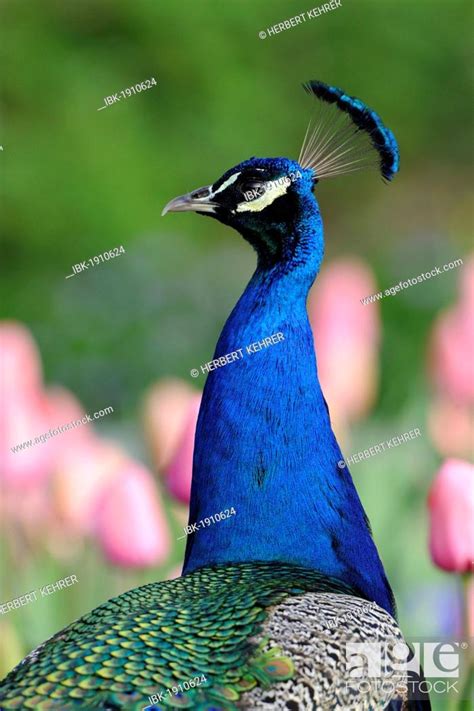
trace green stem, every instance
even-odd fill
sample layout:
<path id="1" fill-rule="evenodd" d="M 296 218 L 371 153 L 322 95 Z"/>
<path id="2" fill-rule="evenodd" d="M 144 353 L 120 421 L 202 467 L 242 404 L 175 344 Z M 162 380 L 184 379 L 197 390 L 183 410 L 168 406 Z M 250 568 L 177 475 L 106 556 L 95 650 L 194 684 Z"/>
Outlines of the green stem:
<path id="1" fill-rule="evenodd" d="M 474 663 L 473 652 L 470 645 L 465 652 L 467 662 L 463 676 L 459 679 L 460 689 L 457 699 L 454 703 L 453 708 L 460 710 L 473 708 L 469 699 L 470 692 L 472 691 L 471 687 L 474 687 Z M 470 586 L 474 584 L 474 578 L 471 572 L 461 575 L 461 582 L 463 615 L 462 638 L 469 645 L 471 639 L 470 633 L 469 590 Z"/>

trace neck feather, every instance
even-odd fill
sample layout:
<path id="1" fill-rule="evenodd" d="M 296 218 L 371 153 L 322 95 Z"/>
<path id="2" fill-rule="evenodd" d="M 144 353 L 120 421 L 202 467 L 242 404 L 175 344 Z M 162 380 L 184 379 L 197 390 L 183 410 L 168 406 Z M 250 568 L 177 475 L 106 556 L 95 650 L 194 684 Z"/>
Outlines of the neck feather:
<path id="1" fill-rule="evenodd" d="M 188 537 L 184 574 L 206 565 L 255 561 L 276 561 L 306 566 L 350 584 L 355 591 L 394 613 L 393 597 L 371 535 L 366 516 L 347 468 L 337 466 L 343 457 L 331 428 L 328 410 L 319 383 L 312 335 L 306 311 L 306 298 L 322 257 L 322 228 L 319 220 L 305 235 L 294 235 L 305 254 L 313 241 L 313 251 L 319 243 L 321 253 L 306 260 L 298 255 L 292 269 L 275 266 L 271 269 L 258 268 L 225 325 L 217 345 L 214 359 L 236 352 L 239 357 L 209 373 L 204 391 L 196 435 L 189 523 L 197 523 L 205 518 L 233 507 L 237 514 L 207 527 L 203 525 Z"/>

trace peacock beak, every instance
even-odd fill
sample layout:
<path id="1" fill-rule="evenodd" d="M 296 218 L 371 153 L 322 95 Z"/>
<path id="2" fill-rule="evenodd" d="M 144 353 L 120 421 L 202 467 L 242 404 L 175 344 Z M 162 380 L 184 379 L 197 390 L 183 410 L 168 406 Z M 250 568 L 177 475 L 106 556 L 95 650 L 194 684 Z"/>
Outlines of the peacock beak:
<path id="1" fill-rule="evenodd" d="M 214 194 L 212 191 L 212 186 L 206 186 L 193 191 L 187 194 L 172 199 L 164 208 L 162 212 L 162 217 L 168 212 L 189 211 L 193 211 L 205 213 L 214 213 L 217 203 L 211 201 Z"/>

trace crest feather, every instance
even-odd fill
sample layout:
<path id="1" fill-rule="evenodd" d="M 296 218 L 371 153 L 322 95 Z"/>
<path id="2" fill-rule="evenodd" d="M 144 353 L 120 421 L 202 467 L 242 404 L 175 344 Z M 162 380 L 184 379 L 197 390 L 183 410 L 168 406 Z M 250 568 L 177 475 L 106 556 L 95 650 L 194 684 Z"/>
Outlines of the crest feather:
<path id="1" fill-rule="evenodd" d="M 344 93 L 342 89 L 315 80 L 303 85 L 306 91 L 319 99 L 316 115 L 310 121 L 300 154 L 299 162 L 302 167 L 313 170 L 316 180 L 341 175 L 368 168 L 378 168 L 384 179 L 390 181 L 399 169 L 399 154 L 397 142 L 391 130 L 386 127 L 378 115 L 361 101 Z"/>

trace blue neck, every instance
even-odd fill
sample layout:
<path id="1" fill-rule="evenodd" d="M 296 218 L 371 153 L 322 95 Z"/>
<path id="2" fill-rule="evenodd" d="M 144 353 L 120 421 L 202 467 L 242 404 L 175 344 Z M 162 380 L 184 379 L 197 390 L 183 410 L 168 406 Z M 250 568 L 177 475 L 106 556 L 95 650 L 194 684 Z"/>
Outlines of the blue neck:
<path id="1" fill-rule="evenodd" d="M 331 427 L 327 407 L 319 384 L 312 335 L 306 311 L 307 294 L 321 263 L 323 247 L 321 218 L 315 202 L 307 221 L 295 227 L 293 259 L 268 268 L 260 264 L 225 325 L 216 348 L 215 358 L 243 349 L 243 357 L 210 372 L 205 386 L 196 435 L 190 513 L 190 524 L 233 507 L 237 515 L 199 530 L 188 537 L 184 573 L 212 564 L 257 561 L 280 561 L 309 567 L 350 584 L 356 592 L 394 613 L 393 597 L 369 529 L 366 517 L 348 470 L 337 465 L 343 458 Z M 267 345 L 248 354 L 246 347 L 278 333 L 283 334 L 283 339 Z"/>

